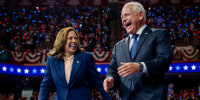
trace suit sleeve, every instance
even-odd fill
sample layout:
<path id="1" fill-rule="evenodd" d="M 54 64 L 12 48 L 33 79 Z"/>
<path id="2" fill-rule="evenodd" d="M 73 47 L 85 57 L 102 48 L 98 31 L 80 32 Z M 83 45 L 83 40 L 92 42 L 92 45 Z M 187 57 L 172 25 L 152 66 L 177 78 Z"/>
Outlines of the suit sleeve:
<path id="1" fill-rule="evenodd" d="M 169 67 L 171 63 L 173 55 L 173 50 L 171 46 L 170 40 L 168 34 L 169 33 L 165 30 L 161 30 L 156 33 L 156 37 L 157 36 L 155 47 L 156 56 L 155 59 L 149 61 L 145 61 L 146 67 L 147 65 L 148 75 L 151 76 L 158 75 L 166 73 L 169 69 Z"/>
<path id="2" fill-rule="evenodd" d="M 95 62 L 93 57 L 90 53 L 89 55 L 87 63 L 88 61 L 87 65 L 88 63 L 89 71 L 90 81 L 92 82 L 100 93 L 102 97 L 102 100 L 112 100 L 108 93 L 106 93 L 103 87 L 103 82 L 99 75 L 98 71 L 96 69 Z"/>
<path id="3" fill-rule="evenodd" d="M 113 77 L 114 79 L 114 86 L 115 88 L 119 88 L 120 83 L 119 85 L 120 82 L 119 79 L 120 81 L 120 77 L 117 72 L 118 64 L 117 66 L 116 53 L 116 47 L 114 46 L 112 53 L 112 59 L 110 65 L 107 69 L 106 77 Z"/>
<path id="4" fill-rule="evenodd" d="M 39 96 L 38 100 L 48 100 L 49 94 L 51 91 L 53 84 L 54 84 L 53 81 L 52 75 L 50 67 L 51 66 L 50 63 L 50 58 L 48 58 L 46 64 L 46 70 L 45 75 L 42 82 L 41 83 L 40 87 Z"/>

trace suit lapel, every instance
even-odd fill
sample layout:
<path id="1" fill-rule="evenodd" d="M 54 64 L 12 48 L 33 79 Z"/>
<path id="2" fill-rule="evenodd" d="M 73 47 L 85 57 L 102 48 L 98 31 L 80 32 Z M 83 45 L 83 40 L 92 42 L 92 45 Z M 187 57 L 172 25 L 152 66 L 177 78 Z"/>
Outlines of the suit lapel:
<path id="1" fill-rule="evenodd" d="M 126 54 L 124 54 L 125 56 L 126 62 L 132 62 L 131 58 L 132 60 L 131 56 L 131 53 L 129 49 L 130 35 L 126 38 L 125 39 L 124 47 L 121 49 L 125 51 L 122 51 Z M 121 81 L 124 81 L 126 85 L 127 86 L 131 86 L 131 82 L 127 80 L 131 79 L 131 75 L 128 76 L 122 79 L 124 80 Z"/>
<path id="2" fill-rule="evenodd" d="M 147 26 L 143 31 L 139 39 L 136 49 L 135 54 L 133 60 L 134 62 L 134 60 L 137 55 L 139 51 L 139 50 L 144 42 L 146 38 L 146 35 L 147 37 L 149 33 L 150 35 L 151 29 Z"/>
<path id="3" fill-rule="evenodd" d="M 57 73 L 61 80 L 67 84 L 65 74 L 64 64 L 64 60 L 56 59 L 54 65 L 56 68 Z"/>
<path id="4" fill-rule="evenodd" d="M 126 39 L 125 37 L 125 43 L 123 48 L 122 49 L 126 50 L 124 51 L 126 59 L 127 62 L 131 61 L 131 55 L 129 49 L 129 44 L 130 38 L 129 35 Z"/>
<path id="5" fill-rule="evenodd" d="M 74 57 L 72 68 L 70 77 L 69 84 L 71 83 L 77 74 L 78 69 L 80 68 L 81 60 L 81 55 L 80 54 L 76 54 Z"/>

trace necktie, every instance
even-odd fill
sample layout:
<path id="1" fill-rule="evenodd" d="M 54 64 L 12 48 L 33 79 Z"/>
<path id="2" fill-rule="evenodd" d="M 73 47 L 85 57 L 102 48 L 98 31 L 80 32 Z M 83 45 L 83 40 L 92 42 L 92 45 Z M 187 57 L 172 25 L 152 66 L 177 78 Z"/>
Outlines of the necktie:
<path id="1" fill-rule="evenodd" d="M 133 60 L 134 54 L 135 56 L 135 52 L 137 45 L 137 40 L 138 34 L 135 34 L 131 37 L 134 39 L 133 44 L 131 48 L 131 57 Z"/>
<path id="2" fill-rule="evenodd" d="M 133 44 L 131 48 L 131 54 L 132 60 L 135 54 L 135 52 L 137 45 L 137 40 L 138 34 L 135 34 L 131 37 L 134 39 Z M 131 93 L 134 89 L 133 78 L 132 80 L 131 78 Z"/>

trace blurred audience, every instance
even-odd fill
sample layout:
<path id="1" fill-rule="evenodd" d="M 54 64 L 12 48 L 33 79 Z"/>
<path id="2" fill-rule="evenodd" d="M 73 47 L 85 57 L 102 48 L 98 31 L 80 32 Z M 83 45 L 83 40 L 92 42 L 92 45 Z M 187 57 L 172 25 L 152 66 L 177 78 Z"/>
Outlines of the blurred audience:
<path id="1" fill-rule="evenodd" d="M 0 44 L 4 44 L 4 46 L 9 50 L 13 50 L 24 51 L 28 50 L 33 51 L 39 48 L 42 49 L 51 49 L 53 43 L 57 34 L 58 30 L 64 27 L 72 26 L 77 29 L 76 30 L 80 32 L 81 44 L 81 46 L 87 50 L 87 51 L 91 51 L 96 50 L 95 47 L 98 47 L 97 51 L 98 50 L 103 50 L 107 51 L 110 49 L 108 48 L 109 42 L 108 43 L 109 30 L 108 23 L 107 14 L 109 11 L 106 7 L 102 8 L 98 7 L 94 8 L 88 7 L 89 8 L 84 7 L 78 8 L 42 8 L 36 7 L 35 9 L 31 8 L 26 8 L 20 9 L 22 8 L 11 9 L 3 7 L 1 7 L 0 10 L 1 11 L 0 16 L 0 35 L 0 40 L 4 40 L 5 41 L 0 41 Z"/>
<path id="2" fill-rule="evenodd" d="M 177 90 L 172 92 L 168 92 L 168 100 L 200 100 L 200 96 L 197 88 L 190 88 L 188 89 L 183 89 Z M 27 100 L 29 99 L 25 96 L 26 97 L 19 97 L 17 98 L 14 93 L 10 92 L 11 93 L 7 94 L 0 93 L 0 100 Z M 101 100 L 101 96 L 95 88 L 93 88 L 92 91 L 92 100 Z M 110 96 L 111 96 L 113 100 L 119 100 L 118 93 L 120 92 L 117 90 L 115 91 L 111 93 L 110 92 Z M 39 92 L 35 91 L 33 91 L 33 93 L 29 100 L 38 100 L 38 96 Z M 49 100 L 57 100 L 56 97 L 56 93 L 55 91 L 50 93 Z M 169 91 L 171 91 L 172 88 L 170 88 Z"/>
<path id="3" fill-rule="evenodd" d="M 91 7 L 59 8 L 38 8 L 40 7 L 32 8 L 22 8 L 12 9 L 1 7 L 0 19 L 0 34 L 0 44 L 3 44 L 6 49 L 11 50 L 18 50 L 23 51 L 30 50 L 32 51 L 39 48 L 42 49 L 51 49 L 53 43 L 58 30 L 64 27 L 72 26 L 76 28 L 76 30 L 80 32 L 81 46 L 86 49 L 86 51 L 102 50 L 106 51 L 110 51 L 109 44 L 110 31 L 109 24 L 108 15 L 110 11 L 109 8 L 103 7 Z M 199 5 L 195 5 L 188 7 L 177 7 L 173 5 L 170 7 L 162 7 L 150 6 L 146 7 L 147 17 L 147 22 L 151 27 L 169 29 L 169 34 L 174 45 L 178 46 L 182 46 L 193 45 L 200 49 L 200 15 Z M 121 27 L 122 39 L 129 35 Z"/>

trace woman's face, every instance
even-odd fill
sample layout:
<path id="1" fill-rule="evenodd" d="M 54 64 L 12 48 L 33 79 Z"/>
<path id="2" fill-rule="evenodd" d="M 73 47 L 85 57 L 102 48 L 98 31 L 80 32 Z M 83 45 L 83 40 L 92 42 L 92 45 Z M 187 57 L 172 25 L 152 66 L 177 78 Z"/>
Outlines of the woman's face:
<path id="1" fill-rule="evenodd" d="M 79 43 L 78 42 L 78 38 L 75 32 L 73 31 L 69 31 L 67 38 L 66 44 L 65 47 L 65 54 L 74 55 L 78 47 Z"/>

